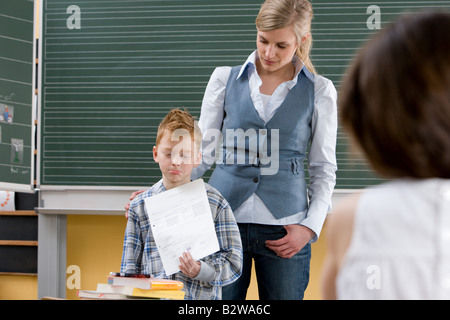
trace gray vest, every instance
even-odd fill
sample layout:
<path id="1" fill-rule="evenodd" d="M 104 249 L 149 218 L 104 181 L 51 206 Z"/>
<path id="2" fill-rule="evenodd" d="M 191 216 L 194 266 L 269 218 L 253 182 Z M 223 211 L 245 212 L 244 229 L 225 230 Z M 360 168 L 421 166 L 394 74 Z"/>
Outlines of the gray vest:
<path id="1" fill-rule="evenodd" d="M 307 209 L 308 204 L 304 168 L 304 162 L 311 135 L 311 122 L 314 105 L 314 77 L 304 66 L 298 77 L 298 82 L 290 91 L 271 119 L 266 123 L 261 119 L 252 102 L 248 82 L 247 70 L 237 79 L 241 66 L 232 68 L 226 88 L 223 125 L 222 129 L 223 141 L 222 153 L 209 182 L 214 187 L 219 190 L 235 211 L 255 191 L 273 215 L 278 219 L 292 215 Z"/>

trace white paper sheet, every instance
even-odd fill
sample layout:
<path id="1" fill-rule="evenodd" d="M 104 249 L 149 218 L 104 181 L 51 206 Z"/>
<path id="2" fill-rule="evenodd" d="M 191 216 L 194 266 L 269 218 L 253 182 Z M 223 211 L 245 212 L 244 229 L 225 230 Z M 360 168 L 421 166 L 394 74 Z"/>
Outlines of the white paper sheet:
<path id="1" fill-rule="evenodd" d="M 194 259 L 198 260 L 219 250 L 219 246 L 217 237 L 204 183 L 202 179 L 199 179 L 179 187 L 171 189 L 151 197 L 145 199 L 145 203 L 153 234 L 166 274 L 170 275 L 179 271 L 179 257 L 181 257 L 183 252 L 189 251 Z"/>

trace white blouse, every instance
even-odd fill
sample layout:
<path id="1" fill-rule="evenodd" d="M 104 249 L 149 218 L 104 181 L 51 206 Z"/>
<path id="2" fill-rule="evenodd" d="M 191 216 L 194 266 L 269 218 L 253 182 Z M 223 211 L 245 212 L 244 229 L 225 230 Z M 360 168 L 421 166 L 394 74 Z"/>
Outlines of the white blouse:
<path id="1" fill-rule="evenodd" d="M 337 277 L 337 298 L 347 300 L 366 299 L 450 299 L 450 180 L 440 179 L 430 179 L 428 180 L 400 180 L 367 189 L 362 193 L 356 209 L 352 240 Z"/>

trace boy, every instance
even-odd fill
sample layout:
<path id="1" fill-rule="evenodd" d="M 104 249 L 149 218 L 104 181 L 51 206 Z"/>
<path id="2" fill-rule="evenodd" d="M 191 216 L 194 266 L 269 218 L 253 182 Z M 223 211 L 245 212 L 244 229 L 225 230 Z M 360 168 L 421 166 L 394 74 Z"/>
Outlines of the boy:
<path id="1" fill-rule="evenodd" d="M 189 183 L 192 169 L 200 164 L 201 160 L 200 146 L 201 142 L 201 132 L 193 118 L 189 113 L 175 108 L 163 119 L 158 128 L 156 144 L 153 148 L 153 158 L 159 165 L 163 178 L 146 191 L 136 196 L 131 203 L 128 213 L 128 221 L 125 234 L 121 272 L 149 274 L 157 278 L 169 278 L 164 271 L 163 265 L 153 237 L 145 207 L 144 199 L 173 188 Z M 205 184 L 220 248 L 219 251 L 196 262 L 189 253 L 184 253 L 180 259 L 180 271 L 169 277 L 184 282 L 185 299 L 221 299 L 221 287 L 232 283 L 240 276 L 242 269 L 242 246 L 238 227 L 229 205 L 219 192 L 209 185 Z"/>

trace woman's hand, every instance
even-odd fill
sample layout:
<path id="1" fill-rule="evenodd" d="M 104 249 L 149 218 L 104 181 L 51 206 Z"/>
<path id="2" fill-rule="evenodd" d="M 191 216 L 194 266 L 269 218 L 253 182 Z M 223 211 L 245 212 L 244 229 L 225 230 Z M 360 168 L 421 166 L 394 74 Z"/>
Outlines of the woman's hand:
<path id="1" fill-rule="evenodd" d="M 128 213 L 130 206 L 131 201 L 139 194 L 145 191 L 143 190 L 139 190 L 141 191 L 136 191 L 132 193 L 129 199 L 130 201 L 126 204 L 124 208 L 125 208 L 126 211 L 125 214 L 126 219 L 128 219 Z"/>
<path id="2" fill-rule="evenodd" d="M 266 246 L 273 251 L 280 257 L 285 258 L 290 258 L 300 251 L 314 236 L 314 232 L 310 229 L 304 226 L 295 224 L 293 225 L 288 225 L 284 226 L 287 232 L 286 236 L 280 239 L 276 240 L 270 240 L 266 241 Z"/>

